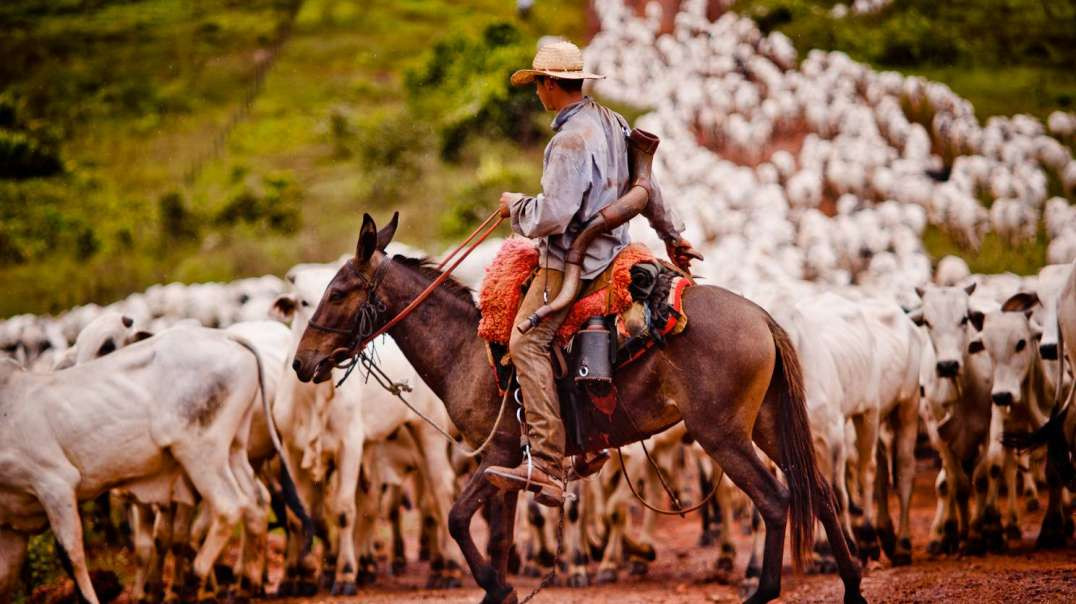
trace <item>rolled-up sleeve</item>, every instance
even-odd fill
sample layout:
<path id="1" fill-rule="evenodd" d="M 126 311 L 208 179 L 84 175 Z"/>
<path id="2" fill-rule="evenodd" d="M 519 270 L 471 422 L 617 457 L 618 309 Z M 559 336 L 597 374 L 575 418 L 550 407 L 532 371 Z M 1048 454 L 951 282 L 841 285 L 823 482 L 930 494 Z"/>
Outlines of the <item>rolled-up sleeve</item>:
<path id="1" fill-rule="evenodd" d="M 574 214 L 580 209 L 581 202 L 591 183 L 590 172 L 591 158 L 581 137 L 577 133 L 565 132 L 555 136 L 547 149 L 542 179 L 542 193 L 535 197 L 522 197 L 511 206 L 512 231 L 529 238 L 535 238 L 564 233 L 568 227 Z"/>
<path id="2" fill-rule="evenodd" d="M 656 181 L 652 180 L 652 195 L 647 205 L 643 211 L 643 215 L 647 218 L 651 226 L 663 240 L 667 240 L 679 237 L 684 229 L 683 222 L 674 208 L 665 201 L 661 190 Z"/>

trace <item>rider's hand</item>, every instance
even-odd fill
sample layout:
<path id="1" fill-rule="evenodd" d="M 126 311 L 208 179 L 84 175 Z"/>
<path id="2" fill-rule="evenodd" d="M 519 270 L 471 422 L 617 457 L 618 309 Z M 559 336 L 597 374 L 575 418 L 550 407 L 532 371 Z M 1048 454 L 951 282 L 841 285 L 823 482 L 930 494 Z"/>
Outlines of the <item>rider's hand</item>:
<path id="1" fill-rule="evenodd" d="M 690 264 L 693 259 L 703 261 L 703 257 L 698 251 L 694 249 L 690 242 L 683 238 L 675 237 L 666 240 L 666 249 L 670 260 L 678 267 L 685 272 L 690 273 Z"/>
<path id="2" fill-rule="evenodd" d="M 525 195 L 519 193 L 503 192 L 500 197 L 499 204 L 499 213 L 502 218 L 509 218 L 511 214 L 511 206 Z"/>

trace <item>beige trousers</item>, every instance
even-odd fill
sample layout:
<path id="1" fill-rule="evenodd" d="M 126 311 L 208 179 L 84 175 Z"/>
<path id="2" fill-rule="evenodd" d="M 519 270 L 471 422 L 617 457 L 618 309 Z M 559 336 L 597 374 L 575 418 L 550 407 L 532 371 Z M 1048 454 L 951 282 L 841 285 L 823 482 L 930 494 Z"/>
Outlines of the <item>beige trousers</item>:
<path id="1" fill-rule="evenodd" d="M 556 332 L 570 312 L 570 306 L 547 317 L 524 335 L 513 327 L 509 343 L 509 350 L 521 388 L 532 455 L 547 472 L 561 470 L 565 447 L 565 435 L 550 357 L 551 347 Z M 543 290 L 551 301 L 560 291 L 564 274 L 560 270 L 540 269 L 532 280 L 531 285 L 520 306 L 513 326 L 528 318 L 545 303 Z"/>

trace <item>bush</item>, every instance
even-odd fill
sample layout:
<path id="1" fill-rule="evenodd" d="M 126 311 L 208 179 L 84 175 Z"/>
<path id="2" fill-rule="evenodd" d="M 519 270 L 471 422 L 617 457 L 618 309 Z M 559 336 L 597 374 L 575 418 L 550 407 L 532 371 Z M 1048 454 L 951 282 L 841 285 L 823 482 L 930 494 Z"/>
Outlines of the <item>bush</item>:
<path id="1" fill-rule="evenodd" d="M 0 128 L 0 178 L 21 179 L 49 176 L 62 172 L 62 163 L 56 151 L 45 147 L 25 133 Z"/>
<path id="2" fill-rule="evenodd" d="M 486 134 L 511 138 L 525 142 L 535 139 L 538 133 L 533 116 L 542 109 L 531 88 L 510 86 L 509 77 L 513 71 L 530 63 L 534 50 L 534 41 L 523 37 L 519 30 L 508 22 L 489 25 L 478 38 L 459 35 L 451 36 L 435 45 L 422 67 L 407 73 L 405 81 L 411 109 L 434 124 L 439 139 L 441 155 L 445 160 L 456 160 L 467 139 L 474 134 Z"/>
<path id="3" fill-rule="evenodd" d="M 290 234 L 296 232 L 301 225 L 301 212 L 302 192 L 291 172 L 278 172 L 256 179 L 256 183 L 240 182 L 216 215 L 215 222 L 221 226 L 234 226 L 241 223 L 262 227 L 275 233 Z"/>
<path id="4" fill-rule="evenodd" d="M 501 193 L 507 191 L 524 191 L 533 180 L 529 175 L 520 170 L 504 166 L 499 156 L 491 153 L 482 157 L 474 182 L 463 187 L 454 192 L 451 198 L 452 204 L 440 217 L 440 229 L 443 236 L 449 239 L 455 239 L 465 235 L 495 208 Z"/>
<path id="5" fill-rule="evenodd" d="M 162 241 L 171 242 L 192 241 L 198 239 L 199 229 L 198 220 L 190 211 L 181 193 L 174 191 L 161 195 L 158 201 L 158 208 L 160 219 Z"/>
<path id="6" fill-rule="evenodd" d="M 363 197 L 377 205 L 394 204 L 400 200 L 403 192 L 422 176 L 423 169 L 422 164 L 431 134 L 425 123 L 404 112 L 391 114 L 379 113 L 372 114 L 358 125 L 353 151 L 365 176 L 365 191 Z"/>

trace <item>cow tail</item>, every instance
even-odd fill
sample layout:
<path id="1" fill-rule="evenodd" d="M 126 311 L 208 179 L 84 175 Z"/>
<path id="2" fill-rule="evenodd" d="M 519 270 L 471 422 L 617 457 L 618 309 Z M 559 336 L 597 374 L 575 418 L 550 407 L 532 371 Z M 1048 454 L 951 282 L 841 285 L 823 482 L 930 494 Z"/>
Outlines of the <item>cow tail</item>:
<path id="1" fill-rule="evenodd" d="M 293 480 L 294 472 L 290 469 L 287 456 L 277 429 L 273 415 L 270 402 L 266 394 L 264 371 L 260 356 L 252 344 L 244 338 L 236 334 L 230 334 L 231 338 L 252 353 L 255 359 L 257 369 L 259 393 L 266 418 L 268 432 L 273 445 L 281 461 L 280 466 L 280 482 L 285 505 L 292 510 L 301 523 L 304 536 L 304 552 L 309 552 L 312 545 L 314 533 L 314 527 L 312 519 L 305 509 Z M 283 523 L 283 518 L 277 519 Z"/>
<path id="2" fill-rule="evenodd" d="M 817 468 L 806 407 L 806 396 L 802 369 L 793 344 L 787 332 L 773 318 L 767 318 L 777 351 L 774 379 L 778 381 L 779 393 L 777 431 L 780 459 L 776 460 L 786 479 L 790 493 L 790 507 L 789 512 L 793 569 L 799 572 L 813 545 L 814 539 L 814 509 L 816 500 L 826 497 L 829 490 Z"/>

